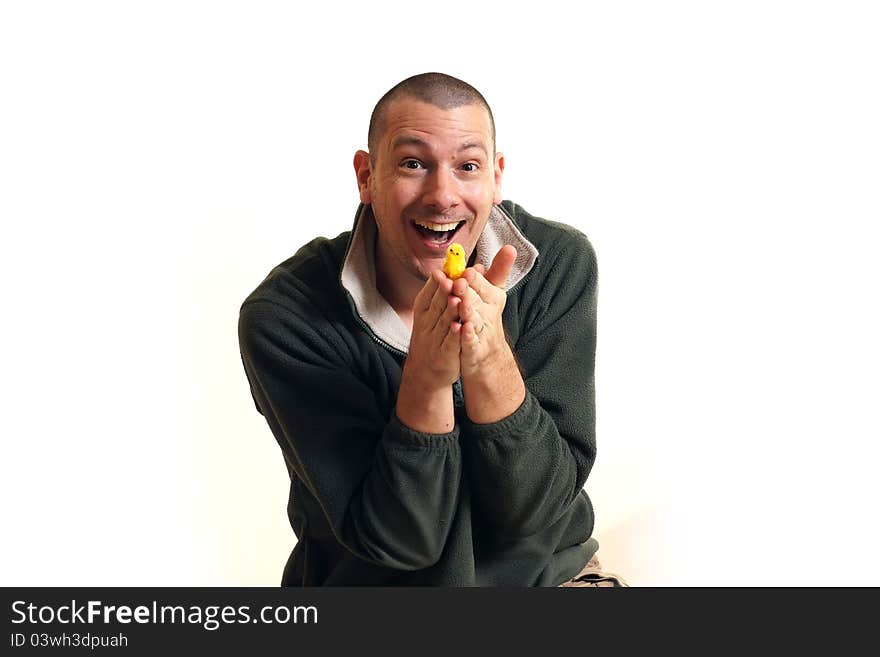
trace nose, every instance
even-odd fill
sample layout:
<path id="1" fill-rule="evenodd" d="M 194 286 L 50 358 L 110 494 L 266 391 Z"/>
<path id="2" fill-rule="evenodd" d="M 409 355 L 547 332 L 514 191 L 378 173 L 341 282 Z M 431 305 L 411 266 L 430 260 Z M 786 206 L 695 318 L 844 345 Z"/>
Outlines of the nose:
<path id="1" fill-rule="evenodd" d="M 436 168 L 431 174 L 426 182 L 426 188 L 422 201 L 440 214 L 458 205 L 459 198 L 456 180 L 453 173 L 449 168 L 440 166 Z"/>

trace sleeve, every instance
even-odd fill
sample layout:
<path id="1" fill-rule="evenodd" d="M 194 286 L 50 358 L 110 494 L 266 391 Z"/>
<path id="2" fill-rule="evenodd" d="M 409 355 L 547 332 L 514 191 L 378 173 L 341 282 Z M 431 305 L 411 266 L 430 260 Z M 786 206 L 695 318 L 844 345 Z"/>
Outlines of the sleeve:
<path id="1" fill-rule="evenodd" d="M 359 379 L 339 354 L 314 326 L 271 302 L 249 302 L 242 307 L 239 324 L 239 339 L 243 363 L 258 410 L 263 414 L 293 470 L 320 505 L 337 540 L 355 555 L 371 563 L 402 570 L 415 570 L 433 565 L 441 556 L 458 498 L 462 468 L 458 425 L 449 434 L 423 434 L 402 425 L 392 410 L 390 421 L 383 416 L 371 387 Z"/>
<path id="2" fill-rule="evenodd" d="M 513 347 L 527 391 L 523 404 L 512 415 L 490 424 L 464 423 L 462 439 L 469 479 L 482 517 L 499 533 L 510 536 L 528 536 L 538 533 L 560 519 L 581 492 L 596 457 L 594 372 L 596 337 L 596 300 L 597 272 L 595 254 L 585 236 L 578 234 L 579 249 L 571 248 L 550 265 L 551 271 L 540 285 L 541 291 L 528 315 L 535 318 Z"/>

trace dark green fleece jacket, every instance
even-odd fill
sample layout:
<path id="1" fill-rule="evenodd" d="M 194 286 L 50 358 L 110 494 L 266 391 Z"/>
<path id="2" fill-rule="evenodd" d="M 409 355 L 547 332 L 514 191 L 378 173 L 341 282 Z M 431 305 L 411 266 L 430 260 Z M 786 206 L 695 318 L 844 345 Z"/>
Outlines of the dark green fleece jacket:
<path id="1" fill-rule="evenodd" d="M 577 574 L 595 550 L 592 506 L 583 487 L 595 459 L 594 371 L 597 267 L 594 252 L 585 235 L 568 226 L 533 217 L 507 200 L 495 209 L 476 249 L 477 259 L 488 265 L 503 242 L 513 242 L 520 254 L 509 282 L 503 323 L 527 387 L 526 400 L 513 414 L 493 424 L 474 424 L 466 417 L 459 383 L 454 386 L 456 425 L 449 434 L 426 434 L 409 429 L 396 418 L 395 405 L 408 339 L 394 322 L 399 320 L 375 292 L 371 258 L 355 262 L 358 250 L 369 253 L 376 229 L 368 206 L 359 208 L 354 229 L 333 239 L 317 238 L 273 270 L 242 305 L 239 326 L 241 355 L 257 409 L 264 415 L 284 455 L 291 481 L 288 515 L 298 540 L 285 568 L 281 585 L 555 586 Z"/>

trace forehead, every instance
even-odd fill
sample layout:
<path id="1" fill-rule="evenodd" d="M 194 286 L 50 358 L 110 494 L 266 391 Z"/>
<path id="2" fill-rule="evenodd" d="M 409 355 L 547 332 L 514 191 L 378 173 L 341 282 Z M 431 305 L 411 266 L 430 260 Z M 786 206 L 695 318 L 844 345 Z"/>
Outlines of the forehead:
<path id="1" fill-rule="evenodd" d="M 413 98 L 402 98 L 392 101 L 386 108 L 380 142 L 380 150 L 390 150 L 407 145 L 418 145 L 419 141 L 430 147 L 458 147 L 464 144 L 478 144 L 488 152 L 491 147 L 491 125 L 488 111 L 477 103 L 445 109 Z"/>

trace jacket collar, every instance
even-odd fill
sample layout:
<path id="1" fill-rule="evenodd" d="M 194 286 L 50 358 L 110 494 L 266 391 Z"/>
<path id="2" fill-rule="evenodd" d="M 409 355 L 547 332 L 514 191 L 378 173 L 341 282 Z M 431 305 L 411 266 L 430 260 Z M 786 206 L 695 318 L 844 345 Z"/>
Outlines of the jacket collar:
<path id="1" fill-rule="evenodd" d="M 358 209 L 341 270 L 340 281 L 353 303 L 354 311 L 378 339 L 399 351 L 407 354 L 410 340 L 410 330 L 377 290 L 374 256 L 378 231 L 370 205 L 361 204 Z M 476 245 L 476 261 L 488 269 L 499 250 L 506 244 L 512 244 L 517 250 L 517 257 L 506 283 L 506 289 L 510 290 L 530 272 L 538 256 L 538 250 L 522 233 L 501 206 L 493 206 L 486 225 Z"/>

